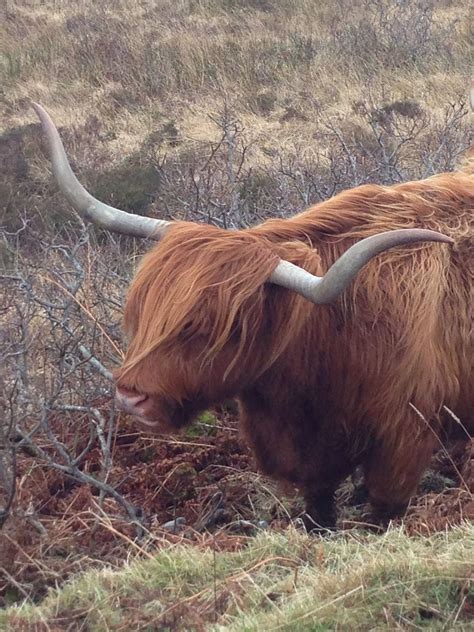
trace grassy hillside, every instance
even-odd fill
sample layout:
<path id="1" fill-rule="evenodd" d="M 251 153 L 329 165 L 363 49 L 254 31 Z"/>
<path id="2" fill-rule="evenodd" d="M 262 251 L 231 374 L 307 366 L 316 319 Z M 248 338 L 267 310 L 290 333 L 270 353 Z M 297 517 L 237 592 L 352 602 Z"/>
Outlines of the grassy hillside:
<path id="1" fill-rule="evenodd" d="M 358 534 L 321 540 L 304 536 L 291 529 L 283 534 L 262 534 L 253 539 L 242 538 L 234 551 L 224 549 L 232 542 L 217 537 L 193 546 L 173 545 L 129 563 L 119 570 L 108 569 L 87 573 L 61 589 L 52 591 L 40 605 L 12 608 L 0 615 L 0 623 L 10 629 L 121 630 L 218 630 L 257 632 L 268 630 L 306 631 L 343 630 L 468 630 L 474 614 L 474 590 L 472 584 L 472 561 L 474 554 L 474 530 L 468 526 L 429 538 L 411 539 L 396 529 L 381 536 Z"/>
<path id="2" fill-rule="evenodd" d="M 7 224 L 18 226 L 18 214 L 30 214 L 32 204 L 48 226 L 67 208 L 50 183 L 48 167 L 38 150 L 38 134 L 26 124 L 36 121 L 28 105 L 30 98 L 44 104 L 64 131 L 74 163 L 83 180 L 104 199 L 131 210 L 244 225 L 266 215 L 288 214 L 341 189 L 367 181 L 392 182 L 452 169 L 469 143 L 465 107 L 470 68 L 468 2 L 421 0 L 402 2 L 358 0 L 320 1 L 215 0 L 83 2 L 18 2 L 10 0 L 0 23 L 2 106 L 0 157 L 7 177 L 1 192 Z M 47 191 L 48 207 L 41 200 Z"/>
<path id="3" fill-rule="evenodd" d="M 148 245 L 82 226 L 56 189 L 30 100 L 43 103 L 59 127 L 79 179 L 100 199 L 134 212 L 167 218 L 186 218 L 238 229 L 271 216 L 287 216 L 343 189 L 366 182 L 393 183 L 456 168 L 472 141 L 467 100 L 471 52 L 468 0 L 113 0 L 10 0 L 0 5 L 0 315 L 0 630 L 287 630 L 470 629 L 474 612 L 473 580 L 474 444 L 451 456 L 441 450 L 404 518 L 385 534 L 371 534 L 359 488 L 347 480 L 338 495 L 340 533 L 327 538 L 308 538 L 293 527 L 303 508 L 291 489 L 284 492 L 256 473 L 248 449 L 238 440 L 238 421 L 232 404 L 204 414 L 188 433 L 174 439 L 141 435 L 126 416 L 114 410 L 109 370 L 120 362 L 124 345 L 120 329 L 122 300 L 137 260 Z M 186 518 L 186 528 L 177 535 L 162 526 L 178 516 Z M 271 527 L 261 533 L 251 525 L 262 519 Z"/>

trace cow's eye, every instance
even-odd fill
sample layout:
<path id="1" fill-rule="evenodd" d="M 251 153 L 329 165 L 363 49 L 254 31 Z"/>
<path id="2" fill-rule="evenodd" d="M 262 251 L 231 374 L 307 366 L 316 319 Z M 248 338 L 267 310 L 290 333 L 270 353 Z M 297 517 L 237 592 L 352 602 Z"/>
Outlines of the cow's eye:
<path id="1" fill-rule="evenodd" d="M 181 336 L 185 338 L 186 338 L 195 334 L 196 333 L 193 321 L 189 321 L 184 324 L 181 329 Z"/>

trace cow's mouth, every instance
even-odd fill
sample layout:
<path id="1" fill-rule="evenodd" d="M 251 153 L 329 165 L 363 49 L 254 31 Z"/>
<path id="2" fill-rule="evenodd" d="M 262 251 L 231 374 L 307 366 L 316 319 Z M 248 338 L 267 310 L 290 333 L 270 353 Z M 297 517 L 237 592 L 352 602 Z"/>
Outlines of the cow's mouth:
<path id="1" fill-rule="evenodd" d="M 143 417 L 139 417 L 137 416 L 136 418 L 138 422 L 148 427 L 155 427 L 159 425 L 161 423 L 157 420 L 152 420 L 146 419 Z"/>
<path id="2" fill-rule="evenodd" d="M 179 431 L 190 424 L 196 416 L 197 413 L 182 406 L 177 406 L 167 409 L 163 414 L 157 414 L 157 411 L 151 411 L 149 416 L 143 414 L 133 415 L 139 424 L 155 432 L 170 433 L 175 433 Z"/>

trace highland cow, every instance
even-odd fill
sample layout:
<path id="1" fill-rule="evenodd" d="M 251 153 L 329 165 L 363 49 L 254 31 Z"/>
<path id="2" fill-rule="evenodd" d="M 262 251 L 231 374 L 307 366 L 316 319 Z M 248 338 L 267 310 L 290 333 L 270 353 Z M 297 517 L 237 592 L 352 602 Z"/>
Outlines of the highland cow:
<path id="1" fill-rule="evenodd" d="M 456 416 L 467 431 L 473 431 L 472 329 L 473 249 L 472 230 L 474 183 L 472 168 L 393 186 L 364 185 L 341 193 L 289 219 L 272 219 L 247 230 L 231 231 L 189 222 L 171 222 L 134 216 L 105 205 L 88 194 L 72 173 L 56 128 L 42 108 L 35 106 L 47 137 L 57 182 L 73 206 L 84 216 L 112 230 L 159 239 L 158 243 L 144 258 L 131 285 L 125 307 L 125 329 L 130 341 L 125 361 L 116 374 L 117 403 L 152 431 L 175 431 L 187 425 L 205 408 L 234 396 L 239 401 L 241 427 L 263 473 L 296 486 L 304 496 L 309 517 L 320 526 L 333 526 L 335 489 L 358 465 L 362 466 L 370 499 L 379 516 L 391 517 L 404 510 L 430 458 Z M 450 245 L 419 243 L 424 241 L 446 241 Z"/>

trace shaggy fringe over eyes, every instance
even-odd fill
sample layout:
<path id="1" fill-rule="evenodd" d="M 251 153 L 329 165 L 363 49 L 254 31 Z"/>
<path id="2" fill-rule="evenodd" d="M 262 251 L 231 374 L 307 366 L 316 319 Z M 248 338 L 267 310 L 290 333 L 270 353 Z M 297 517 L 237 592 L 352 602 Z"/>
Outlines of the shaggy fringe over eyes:
<path id="1" fill-rule="evenodd" d="M 278 256 L 265 240 L 244 231 L 230 233 L 211 226 L 177 221 L 155 248 L 144 257 L 130 290 L 125 311 L 125 326 L 132 339 L 123 370 L 123 375 L 161 345 L 173 346 L 179 338 L 179 342 L 191 341 L 194 336 L 205 335 L 208 342 L 202 361 L 213 357 L 236 332 L 239 336 L 239 348 L 233 363 L 249 348 L 263 316 L 263 302 L 264 284 L 278 262 Z"/>

